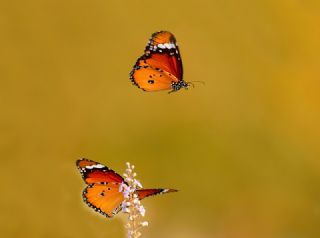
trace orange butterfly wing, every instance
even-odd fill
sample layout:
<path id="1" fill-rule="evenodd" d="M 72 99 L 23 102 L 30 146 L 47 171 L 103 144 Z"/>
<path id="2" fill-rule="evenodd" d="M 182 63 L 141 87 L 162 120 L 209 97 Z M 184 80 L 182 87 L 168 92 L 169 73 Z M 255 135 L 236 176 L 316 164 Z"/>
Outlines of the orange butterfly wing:
<path id="1" fill-rule="evenodd" d="M 181 58 L 179 48 L 177 45 L 176 40 L 173 34 L 167 31 L 161 31 L 153 34 L 152 35 L 145 49 L 145 55 L 147 59 L 147 63 L 151 66 L 160 68 L 176 76 L 180 80 L 182 80 L 183 74 L 183 70 Z"/>
<path id="2" fill-rule="evenodd" d="M 165 193 L 176 192 L 179 190 L 171 189 L 140 189 L 136 191 L 140 200 L 144 199 L 146 197 L 156 195 L 164 194 Z"/>
<path id="3" fill-rule="evenodd" d="M 175 91 L 188 86 L 188 84 L 182 80 L 183 72 L 182 63 L 178 46 L 176 44 L 176 39 L 172 33 L 165 31 L 161 31 L 153 34 L 146 47 L 145 54 L 138 59 L 133 69 L 130 73 L 130 78 L 133 84 L 146 91 L 172 90 Z"/>
<path id="4" fill-rule="evenodd" d="M 171 84 L 173 82 L 178 82 L 178 79 L 173 75 L 165 71 L 158 69 L 160 68 L 155 68 L 148 66 L 142 66 L 144 67 L 139 67 L 134 71 L 132 75 L 135 79 L 135 84 L 139 85 L 139 89 L 140 88 L 146 91 L 151 91 L 168 90 L 172 89 Z"/>
<path id="5" fill-rule="evenodd" d="M 87 184 L 95 183 L 108 182 L 115 182 L 119 183 L 123 182 L 123 177 L 118 174 L 106 166 L 94 161 L 86 159 L 80 159 L 82 160 L 77 160 L 76 164 L 84 180 Z"/>
<path id="6" fill-rule="evenodd" d="M 119 188 L 120 184 L 118 183 L 108 183 L 106 184 L 91 184 L 87 186 L 83 192 L 83 198 L 85 203 L 96 211 L 108 217 L 112 217 L 118 213 L 121 209 L 124 198 L 123 193 L 119 192 Z"/>
<path id="7" fill-rule="evenodd" d="M 181 59 L 180 62 L 176 57 L 165 54 L 161 54 L 155 53 L 151 56 L 153 57 L 147 58 L 144 61 L 144 62 L 151 67 L 156 68 L 158 68 L 166 72 L 175 76 L 177 81 L 181 80 L 182 76 L 182 72 L 179 71 L 181 70 L 178 63 L 181 63 Z"/>

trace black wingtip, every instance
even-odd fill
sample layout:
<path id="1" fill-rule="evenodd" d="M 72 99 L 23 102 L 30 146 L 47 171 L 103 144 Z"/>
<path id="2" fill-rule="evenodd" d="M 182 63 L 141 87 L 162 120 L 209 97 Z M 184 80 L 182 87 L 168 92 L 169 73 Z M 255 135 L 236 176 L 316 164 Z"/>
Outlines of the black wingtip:
<path id="1" fill-rule="evenodd" d="M 81 161 L 85 159 L 83 158 L 79 158 L 81 159 L 77 159 L 76 162 L 76 166 L 78 166 Z"/>

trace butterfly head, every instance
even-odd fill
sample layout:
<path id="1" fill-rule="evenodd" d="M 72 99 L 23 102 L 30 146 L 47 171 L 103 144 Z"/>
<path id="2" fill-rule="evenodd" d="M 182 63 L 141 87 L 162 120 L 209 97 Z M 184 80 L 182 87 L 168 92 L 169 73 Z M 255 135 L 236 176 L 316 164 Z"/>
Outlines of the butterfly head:
<path id="1" fill-rule="evenodd" d="M 194 89 L 195 86 L 194 83 L 200 83 L 204 85 L 205 85 L 205 82 L 201 81 L 197 81 L 187 82 L 182 80 L 178 82 L 172 82 L 171 85 L 172 89 L 169 93 L 175 92 L 181 89 L 182 88 L 188 89 L 191 85 Z"/>
<path id="2" fill-rule="evenodd" d="M 186 82 L 182 80 L 178 81 L 180 82 L 173 82 L 171 83 L 172 91 L 169 92 L 169 93 L 178 91 L 179 90 L 183 88 L 187 89 L 191 86 L 193 86 L 193 84 L 189 82 Z"/>

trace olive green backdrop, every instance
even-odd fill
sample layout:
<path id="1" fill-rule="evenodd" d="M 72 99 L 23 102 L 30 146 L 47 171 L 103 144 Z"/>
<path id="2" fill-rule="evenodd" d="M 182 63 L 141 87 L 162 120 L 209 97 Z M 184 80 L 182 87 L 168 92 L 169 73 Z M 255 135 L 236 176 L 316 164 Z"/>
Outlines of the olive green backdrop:
<path id="1" fill-rule="evenodd" d="M 0 142 L 1 156 L 0 236 L 8 238 L 69 237 L 86 238 L 125 237 L 124 223 L 125 217 L 122 213 L 113 219 L 107 219 L 93 212 L 82 203 L 81 194 L 84 184 L 75 166 L 75 160 L 84 157 L 99 161 L 122 173 L 127 160 L 136 165 L 138 177 L 145 187 L 170 187 L 180 189 L 179 193 L 149 198 L 144 201 L 150 226 L 143 230 L 143 237 L 204 238 L 320 238 L 320 108 L 320 42 L 320 2 L 315 0 L 281 0 L 263 1 L 245 0 L 150 1 L 70 0 L 21 1 L 13 0 L 0 2 Z M 176 36 L 181 50 L 186 81 L 204 81 L 205 85 L 198 84 L 193 88 L 172 94 L 164 92 L 146 93 L 131 85 L 128 75 L 137 57 L 141 55 L 149 36 L 157 30 L 171 30 Z"/>

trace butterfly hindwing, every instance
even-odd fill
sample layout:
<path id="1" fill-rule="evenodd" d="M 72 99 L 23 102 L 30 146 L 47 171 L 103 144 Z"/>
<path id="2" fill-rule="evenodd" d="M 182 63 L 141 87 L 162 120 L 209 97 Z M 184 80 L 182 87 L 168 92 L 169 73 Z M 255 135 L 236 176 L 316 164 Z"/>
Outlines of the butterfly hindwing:
<path id="1" fill-rule="evenodd" d="M 108 182 L 115 182 L 119 183 L 123 182 L 123 177 L 118 174 L 104 165 L 94 161 L 86 159 L 80 159 L 82 160 L 77 160 L 76 164 L 84 180 L 87 184 L 95 183 Z"/>
<path id="2" fill-rule="evenodd" d="M 108 183 L 104 184 L 91 184 L 87 186 L 83 192 L 83 198 L 85 203 L 96 211 L 108 217 L 112 217 L 118 213 L 121 209 L 121 205 L 124 199 L 123 193 L 119 191 L 120 183 Z"/>
<path id="3" fill-rule="evenodd" d="M 148 66 L 140 66 L 142 67 L 137 67 L 132 76 L 135 78 L 135 82 L 139 87 L 140 88 L 146 91 L 170 90 L 171 88 L 171 83 L 174 82 L 178 82 L 177 78 L 173 75 L 167 72 L 162 70 L 159 68 L 155 68 Z"/>

